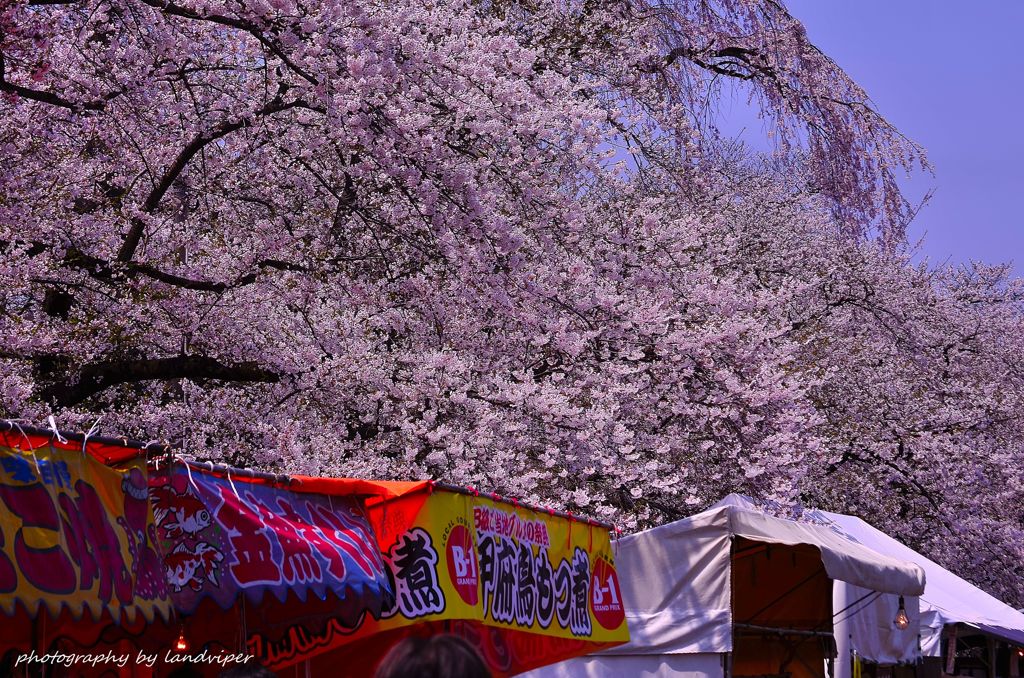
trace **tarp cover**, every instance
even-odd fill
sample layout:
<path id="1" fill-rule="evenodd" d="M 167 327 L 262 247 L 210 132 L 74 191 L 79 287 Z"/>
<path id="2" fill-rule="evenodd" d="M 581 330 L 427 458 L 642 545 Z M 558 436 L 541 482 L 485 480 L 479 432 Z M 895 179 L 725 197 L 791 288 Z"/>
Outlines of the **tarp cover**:
<path id="1" fill-rule="evenodd" d="M 920 595 L 925 589 L 925 571 L 911 561 L 868 548 L 836 531 L 810 522 L 789 520 L 770 515 L 758 508 L 752 500 L 732 493 L 710 510 L 727 509 L 730 533 L 760 542 L 794 545 L 803 544 L 817 547 L 821 553 L 822 561 L 829 577 L 875 591 L 904 595 Z"/>
<path id="2" fill-rule="evenodd" d="M 758 508 L 746 497 L 731 495 L 703 513 L 619 540 L 618 560 L 632 641 L 610 651 L 623 654 L 724 652 L 731 650 L 730 605 L 730 537 L 742 537 L 761 543 L 814 546 L 819 550 L 828 577 L 879 591 L 918 596 L 924 589 L 924 574 L 920 567 L 870 550 L 823 526 L 774 517 Z"/>
<path id="3" fill-rule="evenodd" d="M 807 516 L 880 553 L 915 563 L 926 572 L 928 586 L 920 600 L 921 632 L 921 650 L 924 656 L 939 656 L 943 626 L 950 624 L 966 624 L 1014 643 L 1024 644 L 1024 615 L 857 517 L 821 511 L 812 511 Z M 877 619 L 891 618 L 897 604 L 894 596 L 884 596 L 850 620 L 854 647 L 863 657 L 877 661 L 895 662 L 912 660 L 914 656 L 914 643 L 907 642 L 902 652 L 887 640 L 889 633 L 879 637 Z M 859 597 L 855 591 L 846 595 L 852 601 Z"/>
<path id="4" fill-rule="evenodd" d="M 725 678 L 726 656 L 718 653 L 696 654 L 616 655 L 601 653 L 559 663 L 522 674 L 517 678 L 721 678 Z"/>
<path id="5" fill-rule="evenodd" d="M 862 659 L 883 664 L 914 663 L 921 655 L 918 639 L 919 630 L 927 626 L 927 615 L 923 618 L 918 606 L 920 598 L 911 596 L 905 598 L 905 609 L 909 622 L 906 629 L 898 629 L 894 622 L 899 609 L 899 597 L 891 594 L 882 594 L 841 582 L 835 582 L 833 594 L 833 606 L 837 613 L 835 624 L 835 634 L 839 656 L 848 658 L 853 650 Z M 840 664 L 837 676 L 843 676 L 844 664 Z M 929 575 L 928 587 L 933 586 Z"/>

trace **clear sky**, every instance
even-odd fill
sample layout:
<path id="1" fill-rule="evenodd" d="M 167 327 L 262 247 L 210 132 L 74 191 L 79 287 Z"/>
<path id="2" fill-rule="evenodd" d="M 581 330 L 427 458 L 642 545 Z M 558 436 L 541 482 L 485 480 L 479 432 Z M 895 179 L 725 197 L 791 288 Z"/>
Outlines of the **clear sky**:
<path id="1" fill-rule="evenodd" d="M 992 263 L 1012 262 L 1017 276 L 1024 276 L 1024 106 L 1024 0 L 784 0 L 791 13 L 805 24 L 811 41 L 832 58 L 869 94 L 880 112 L 907 136 L 925 147 L 936 174 L 917 176 L 906 183 L 908 197 L 920 197 L 930 187 L 935 195 L 919 215 L 910 232 L 911 241 L 924 237 L 921 253 L 934 263 L 976 260 Z"/>

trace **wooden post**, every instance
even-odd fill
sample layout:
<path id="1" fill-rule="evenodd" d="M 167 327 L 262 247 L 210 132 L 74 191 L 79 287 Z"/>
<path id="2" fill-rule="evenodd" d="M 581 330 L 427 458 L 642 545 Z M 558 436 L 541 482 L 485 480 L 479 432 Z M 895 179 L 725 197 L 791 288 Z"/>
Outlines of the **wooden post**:
<path id="1" fill-rule="evenodd" d="M 948 646 L 945 673 L 953 676 L 955 669 L 955 662 L 957 646 L 957 628 L 955 624 L 948 627 Z"/>

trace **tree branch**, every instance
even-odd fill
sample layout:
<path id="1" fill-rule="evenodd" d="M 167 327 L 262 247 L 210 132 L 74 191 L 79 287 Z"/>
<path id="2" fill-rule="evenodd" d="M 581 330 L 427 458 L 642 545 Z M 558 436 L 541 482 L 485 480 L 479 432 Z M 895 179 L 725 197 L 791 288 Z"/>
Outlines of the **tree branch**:
<path id="1" fill-rule="evenodd" d="M 293 71 L 313 85 L 317 85 L 319 80 L 296 64 L 287 56 L 279 45 L 265 36 L 261 30 L 252 24 L 237 18 L 214 14 L 205 15 L 173 2 L 164 2 L 160 0 L 140 0 L 145 4 L 161 11 L 166 14 L 194 20 L 207 21 L 238 29 L 248 33 L 254 37 Z"/>
<path id="2" fill-rule="evenodd" d="M 253 119 L 270 115 L 294 108 L 310 107 L 300 100 L 284 102 L 279 95 L 265 105 L 252 116 L 241 119 L 223 122 L 206 132 L 198 135 L 182 149 L 169 168 L 165 171 L 160 180 L 147 197 L 142 206 L 142 210 L 148 213 L 155 211 L 163 197 L 190 161 L 202 148 L 232 132 L 243 128 L 252 123 Z M 144 232 L 145 224 L 140 218 L 133 218 L 131 227 L 128 232 L 117 255 L 117 261 L 129 262 L 135 254 Z"/>
<path id="3" fill-rule="evenodd" d="M 113 277 L 117 269 L 130 276 L 144 276 L 179 288 L 218 293 L 253 283 L 257 280 L 264 269 L 272 269 L 280 271 L 309 272 L 308 268 L 300 264 L 274 259 L 263 259 L 253 265 L 255 270 L 240 276 L 231 282 L 213 281 L 189 278 L 161 270 L 150 264 L 130 262 L 121 264 L 122 268 L 116 268 L 104 260 L 74 249 L 69 251 L 64 261 L 74 267 L 84 270 L 90 277 L 106 281 Z"/>
<path id="4" fill-rule="evenodd" d="M 76 381 L 69 380 L 53 384 L 42 390 L 40 394 L 43 400 L 57 406 L 73 406 L 111 387 L 121 384 L 163 380 L 214 380 L 244 383 L 277 383 L 281 376 L 253 363 L 225 364 L 214 358 L 186 355 L 167 358 L 99 362 L 83 366 Z"/>
<path id="5" fill-rule="evenodd" d="M 77 112 L 88 110 L 95 111 L 103 110 L 107 104 L 106 100 L 97 100 L 86 102 L 74 102 L 64 98 L 59 95 L 49 91 L 33 89 L 12 83 L 6 80 L 6 67 L 3 55 L 0 52 L 0 92 L 6 92 L 27 99 L 63 108 Z"/>

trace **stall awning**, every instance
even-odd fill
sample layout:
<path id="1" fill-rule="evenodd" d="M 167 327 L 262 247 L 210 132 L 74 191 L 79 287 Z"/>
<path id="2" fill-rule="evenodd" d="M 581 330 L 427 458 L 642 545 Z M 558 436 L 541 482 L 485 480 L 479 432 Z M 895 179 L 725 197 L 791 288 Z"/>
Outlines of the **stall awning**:
<path id="1" fill-rule="evenodd" d="M 747 498 L 731 495 L 714 507 L 695 516 L 619 539 L 616 554 L 632 641 L 608 652 L 615 654 L 674 654 L 731 652 L 733 643 L 731 586 L 733 541 L 738 538 L 768 544 L 810 547 L 820 552 L 822 565 L 830 578 L 905 595 L 916 595 L 924 590 L 924 571 L 914 564 L 875 552 L 824 526 L 784 519 L 760 510 Z"/>
<path id="2" fill-rule="evenodd" d="M 396 497 L 425 488 L 425 483 L 378 482 L 355 479 L 287 477 L 184 461 L 163 453 L 148 462 L 142 444 L 61 434 L 0 421 L 0 495 L 0 620 L 8 631 L 0 641 L 0 649 L 43 645 L 57 635 L 84 648 L 130 636 L 135 643 L 166 649 L 181 629 L 195 647 L 242 648 L 244 631 L 252 621 L 274 640 L 298 619 L 311 628 L 322 628 L 331 623 L 354 624 L 364 617 L 375 617 L 394 602 L 392 585 L 364 506 L 366 499 Z"/>
<path id="3" fill-rule="evenodd" d="M 33 441 L 0 433 L 0 616 L 35 618 L 44 607 L 53 619 L 90 620 L 107 624 L 135 626 L 159 618 L 167 620 L 173 614 L 154 537 L 152 514 L 149 509 L 144 461 L 138 460 L 113 470 L 78 449 L 61 449 L 41 439 Z M 11 631 L 24 629 L 25 624 L 12 622 Z"/>
<path id="4" fill-rule="evenodd" d="M 925 571 L 912 561 L 897 558 L 869 548 L 824 524 L 790 520 L 771 515 L 760 509 L 748 498 L 733 494 L 714 505 L 711 510 L 720 512 L 728 527 L 730 534 L 766 543 L 813 546 L 820 551 L 823 564 L 830 578 L 875 591 L 910 596 L 922 595 L 925 588 Z"/>
<path id="5" fill-rule="evenodd" d="M 224 611 L 238 603 L 241 596 L 258 605 L 267 594 L 282 602 L 291 597 L 302 603 L 311 597 L 321 600 L 334 596 L 334 616 L 353 621 L 366 612 L 376 617 L 393 599 L 384 564 L 359 496 L 348 493 L 334 495 L 293 491 L 291 482 L 285 485 L 249 481 L 242 475 L 209 473 L 186 462 L 178 462 L 150 472 L 149 491 L 170 595 L 179 614 L 193 615 L 207 598 Z"/>
<path id="6" fill-rule="evenodd" d="M 952 624 L 964 624 L 1007 641 L 1024 645 L 1024 614 L 1018 611 L 857 517 L 822 511 L 813 511 L 813 517 L 866 547 L 891 557 L 914 562 L 927 573 L 928 586 L 919 600 L 922 623 L 920 645 L 924 656 L 939 656 L 943 627 Z M 878 645 L 870 640 L 877 633 L 869 624 L 853 628 L 855 647 L 868 649 Z M 892 605 L 892 601 L 878 600 L 872 606 Z M 903 656 L 894 660 L 911 660 L 913 656 Z"/>

